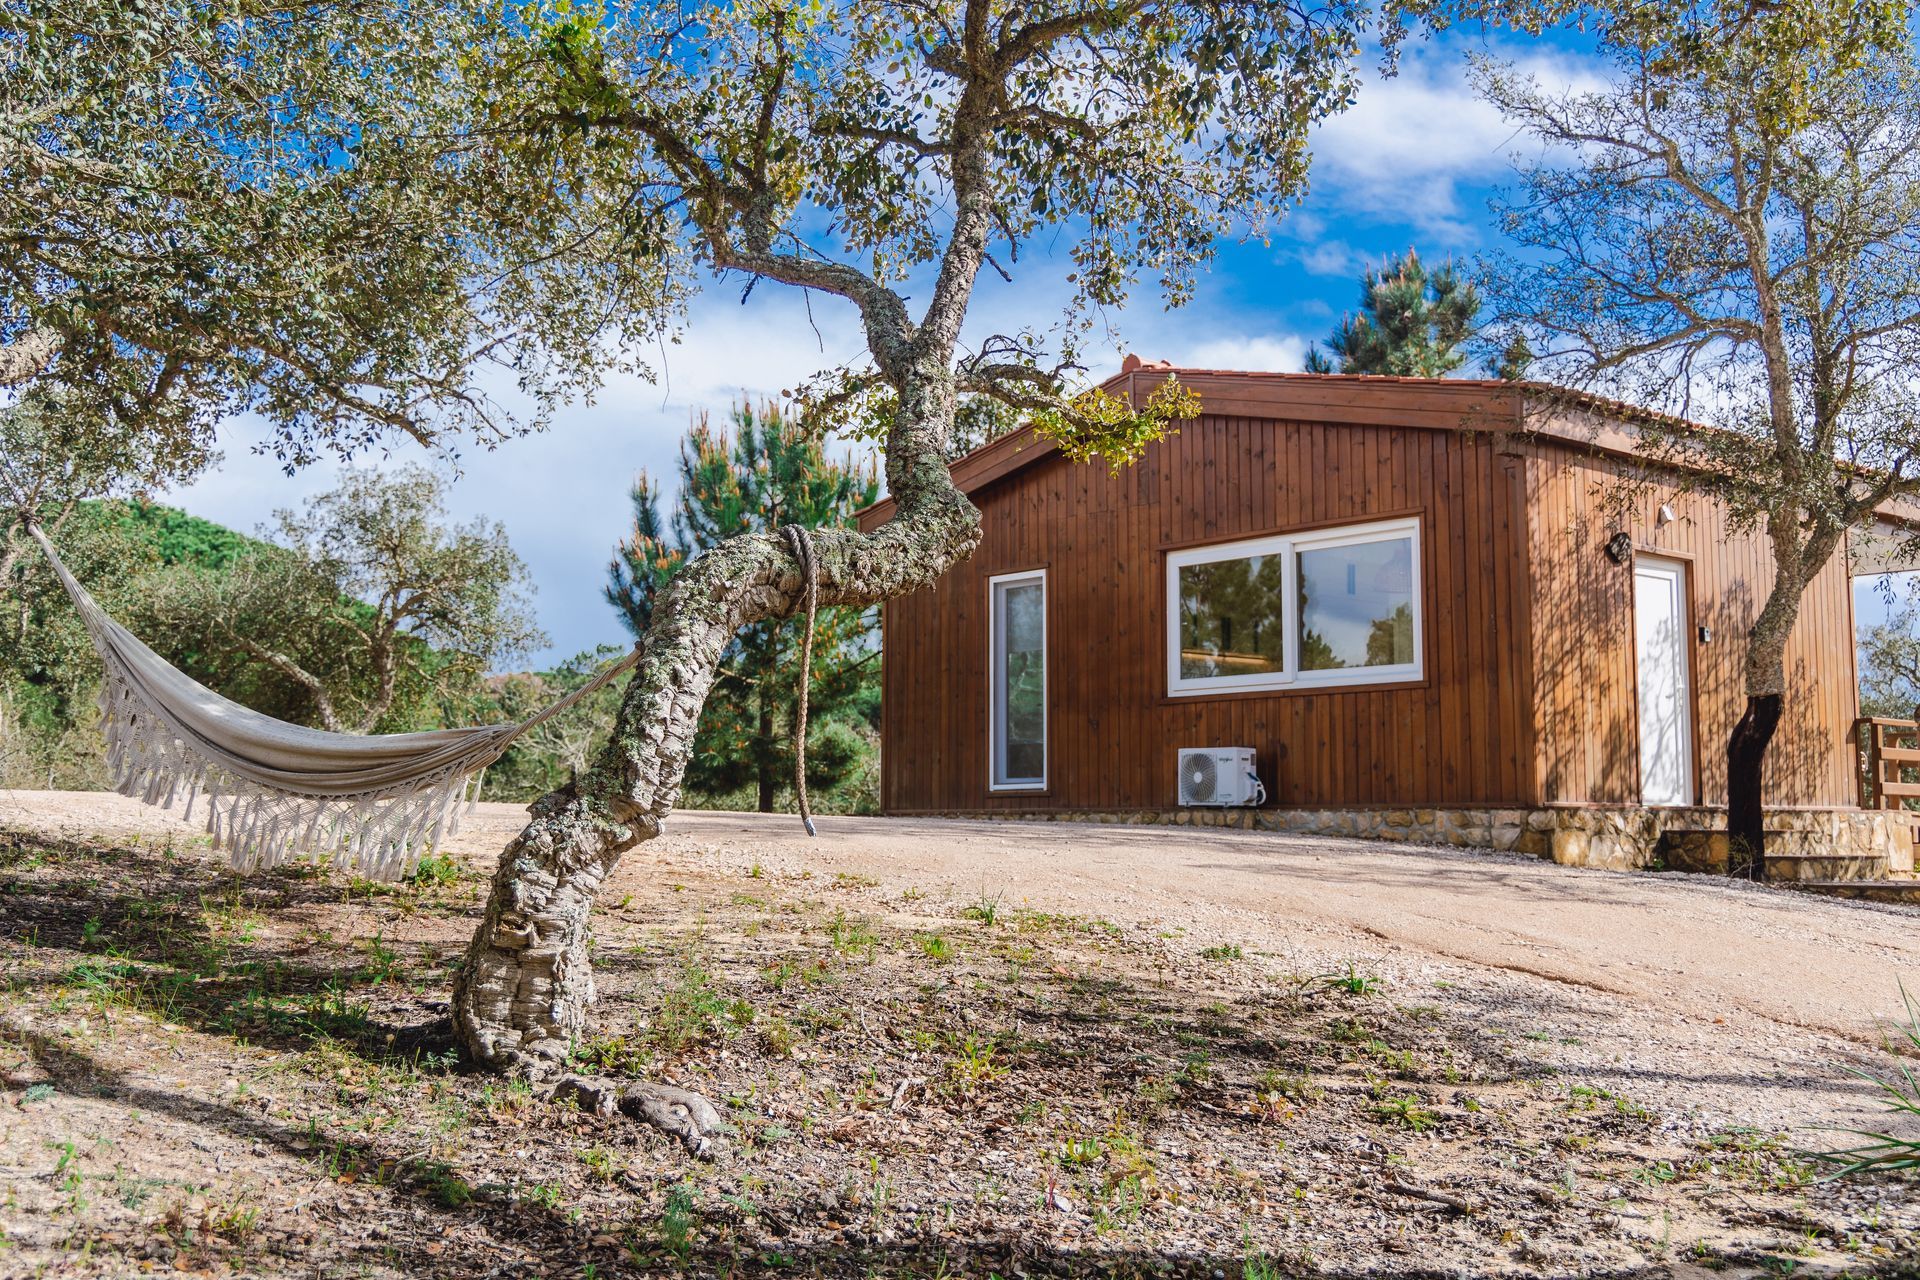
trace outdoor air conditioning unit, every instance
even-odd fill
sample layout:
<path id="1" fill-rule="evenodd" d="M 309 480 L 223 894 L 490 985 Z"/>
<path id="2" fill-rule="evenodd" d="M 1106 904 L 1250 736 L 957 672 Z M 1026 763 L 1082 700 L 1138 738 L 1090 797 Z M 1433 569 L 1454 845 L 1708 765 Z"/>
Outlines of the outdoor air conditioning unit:
<path id="1" fill-rule="evenodd" d="M 1265 789 L 1257 775 L 1255 750 L 1244 747 L 1180 749 L 1178 797 L 1180 805 L 1230 807 L 1260 805 L 1267 799 Z"/>

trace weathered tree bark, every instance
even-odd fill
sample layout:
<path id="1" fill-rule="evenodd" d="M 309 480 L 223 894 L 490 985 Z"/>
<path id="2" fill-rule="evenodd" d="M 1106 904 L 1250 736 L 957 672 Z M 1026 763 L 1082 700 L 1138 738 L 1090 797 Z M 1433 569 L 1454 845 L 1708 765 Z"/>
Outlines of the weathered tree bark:
<path id="1" fill-rule="evenodd" d="M 593 989 L 585 926 L 596 893 L 627 848 L 658 835 L 679 794 L 700 713 L 726 646 L 743 625 L 791 615 L 807 588 L 801 563 L 778 535 L 751 534 L 710 547 L 687 564 L 658 596 L 610 742 L 588 773 L 534 805 L 532 822 L 503 852 L 482 920 L 455 981 L 452 1014 L 466 1052 L 483 1066 L 546 1075 L 557 1068 L 584 1027 Z M 703 229 L 711 265 L 845 297 L 859 308 L 870 356 L 896 397 L 884 449 L 887 488 L 897 507 L 890 522 L 870 533 L 821 528 L 811 538 L 818 606 L 870 606 L 932 582 L 980 541 L 980 514 L 952 482 L 944 451 L 956 410 L 955 350 L 997 215 L 986 150 L 994 113 L 1004 94 L 1006 67 L 989 55 L 985 4 L 969 4 L 964 86 L 953 112 L 948 152 L 954 223 L 923 313 L 913 321 L 902 297 L 853 267 L 776 249 L 775 216 L 780 200 L 760 172 L 729 208 L 706 207 Z M 702 1150 L 719 1120 L 710 1108 L 662 1095 L 653 1086 L 634 1106 L 639 1115 Z M 725 184 L 657 125 L 641 119 L 675 164 L 689 167 L 702 191 Z"/>
<path id="2" fill-rule="evenodd" d="M 63 345 L 60 335 L 52 329 L 40 327 L 26 331 L 11 342 L 0 346 L 0 387 L 14 387 L 22 385 L 41 373 L 60 352 Z"/>
<path id="3" fill-rule="evenodd" d="M 741 626 L 789 614 L 803 597 L 802 570 L 779 537 L 754 534 L 731 539 L 700 554 L 662 591 L 643 642 L 645 655 L 625 694 L 610 743 L 586 774 L 533 805 L 530 825 L 503 851 L 483 918 L 456 980 L 452 1009 L 457 1030 L 471 1058 L 484 1066 L 541 1076 L 555 1072 L 584 1026 L 595 989 L 586 947 L 587 920 L 596 892 L 628 848 L 657 835 L 678 797 L 698 718 L 726 646 Z M 823 529 L 813 535 L 821 605 L 870 605 L 930 582 L 977 545 L 979 514 L 952 483 L 938 445 L 951 420 L 955 391 L 943 354 L 920 365 L 901 395 L 901 414 L 889 436 L 888 484 L 899 505 L 894 520 L 870 534 Z"/>

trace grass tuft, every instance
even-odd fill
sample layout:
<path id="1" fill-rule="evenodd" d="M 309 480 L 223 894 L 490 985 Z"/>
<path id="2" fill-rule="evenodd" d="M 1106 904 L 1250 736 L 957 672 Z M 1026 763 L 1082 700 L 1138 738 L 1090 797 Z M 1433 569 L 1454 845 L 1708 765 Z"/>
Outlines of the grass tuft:
<path id="1" fill-rule="evenodd" d="M 1840 1132 L 1866 1141 L 1852 1147 L 1805 1153 L 1834 1167 L 1827 1177 L 1836 1178 L 1867 1172 L 1890 1172 L 1920 1169 L 1920 1137 L 1898 1136 L 1886 1132 L 1855 1129 L 1836 1129 Z M 1920 1081 L 1911 1065 L 1902 1062 L 1891 1079 L 1853 1068 L 1848 1070 L 1882 1090 L 1883 1101 L 1890 1116 L 1920 1123 Z M 1900 988 L 1906 1016 L 1894 1025 L 1896 1052 L 1920 1054 L 1920 1007 L 1902 982 Z"/>
<path id="2" fill-rule="evenodd" d="M 975 921 L 987 927 L 992 927 L 1000 921 L 1003 911 L 999 896 L 983 896 L 960 912 L 963 918 Z"/>

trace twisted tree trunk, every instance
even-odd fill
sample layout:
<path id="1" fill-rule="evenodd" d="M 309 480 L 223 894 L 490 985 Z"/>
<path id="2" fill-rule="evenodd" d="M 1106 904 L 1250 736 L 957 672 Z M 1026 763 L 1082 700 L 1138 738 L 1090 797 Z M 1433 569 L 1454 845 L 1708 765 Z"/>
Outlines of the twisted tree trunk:
<path id="1" fill-rule="evenodd" d="M 595 989 L 586 944 L 588 916 L 597 892 L 626 850 L 657 835 L 677 799 L 702 707 L 728 642 L 745 624 L 785 616 L 803 599 L 801 567 L 778 537 L 754 534 L 731 539 L 695 557 L 661 593 L 643 642 L 645 655 L 625 694 L 611 740 L 588 772 L 534 804 L 530 823 L 502 854 L 479 928 L 456 979 L 451 1011 L 460 1037 L 471 1058 L 487 1067 L 544 1076 L 557 1070 L 584 1026 Z M 898 504 L 896 518 L 871 534 L 825 529 L 814 532 L 820 605 L 870 605 L 931 582 L 978 543 L 979 513 L 953 485 L 938 443 L 950 428 L 954 403 L 953 379 L 943 360 L 926 359 L 901 389 L 900 413 L 888 437 L 888 485 Z"/>
<path id="2" fill-rule="evenodd" d="M 584 1026 L 594 990 L 585 927 L 595 895 L 626 849 L 657 835 L 678 797 L 700 714 L 727 644 L 742 626 L 792 614 L 807 587 L 801 564 L 780 536 L 751 533 L 714 546 L 691 560 L 657 597 L 643 644 L 645 656 L 627 688 L 611 740 L 587 775 L 536 804 L 530 824 L 503 852 L 482 920 L 456 979 L 452 1007 L 456 1028 L 471 1058 L 489 1067 L 544 1074 L 557 1068 Z M 979 543 L 979 513 L 953 483 L 942 448 L 952 432 L 956 403 L 955 348 L 996 217 L 986 149 L 1006 73 L 984 67 L 985 5 L 968 5 L 971 78 L 954 111 L 949 159 L 955 222 L 925 309 L 917 324 L 900 296 L 853 268 L 775 249 L 774 194 L 762 184 L 740 206 L 740 237 L 719 214 L 703 227 L 714 266 L 842 295 L 858 307 L 874 364 L 896 396 L 885 445 L 886 479 L 897 509 L 891 522 L 869 534 L 821 528 L 812 537 L 818 606 L 869 606 L 930 583 Z M 618 1104 L 703 1150 L 720 1119 L 702 1099 L 655 1086 L 623 1091 Z M 581 1101 L 605 1110 L 607 1090 L 575 1089 Z M 671 136 L 664 141 L 680 164 L 685 149 Z"/>

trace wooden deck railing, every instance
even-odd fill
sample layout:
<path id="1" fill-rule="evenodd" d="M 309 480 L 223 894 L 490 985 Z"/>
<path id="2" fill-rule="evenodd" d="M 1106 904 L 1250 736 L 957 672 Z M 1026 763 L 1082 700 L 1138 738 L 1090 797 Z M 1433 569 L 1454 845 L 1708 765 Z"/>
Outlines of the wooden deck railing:
<path id="1" fill-rule="evenodd" d="M 1920 721 L 1879 717 L 1863 717 L 1855 721 L 1855 738 L 1859 753 L 1860 804 L 1863 808 L 1920 810 Z"/>

